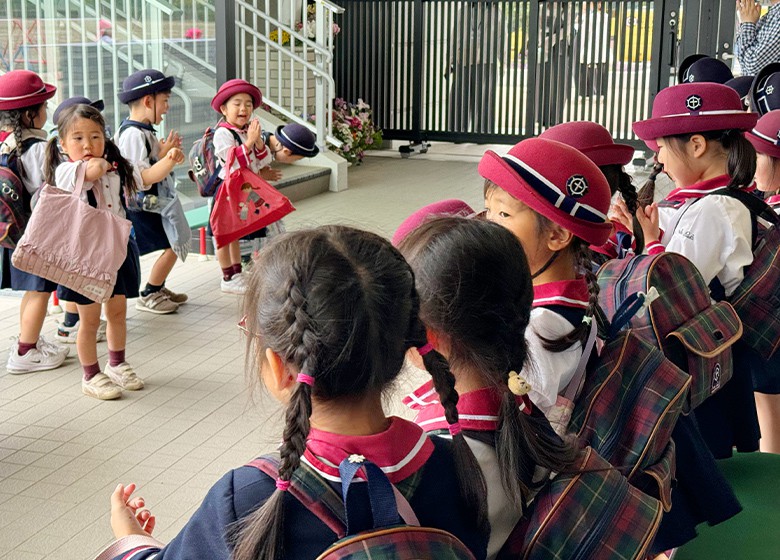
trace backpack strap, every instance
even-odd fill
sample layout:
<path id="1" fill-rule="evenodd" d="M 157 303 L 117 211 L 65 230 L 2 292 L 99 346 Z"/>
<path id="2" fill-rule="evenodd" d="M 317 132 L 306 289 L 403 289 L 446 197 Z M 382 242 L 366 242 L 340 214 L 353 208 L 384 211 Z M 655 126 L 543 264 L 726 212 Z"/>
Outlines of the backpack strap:
<path id="1" fill-rule="evenodd" d="M 774 225 L 780 225 L 780 218 L 766 202 L 743 190 L 725 187 L 710 194 L 731 197 L 741 202 L 750 211 L 751 215 L 761 218 Z"/>
<path id="2" fill-rule="evenodd" d="M 574 374 L 570 382 L 567 386 L 562 396 L 571 402 L 575 402 L 581 391 L 584 384 L 586 369 L 596 341 L 598 329 L 597 322 L 594 317 L 591 323 L 588 338 L 584 346 L 583 351 Z"/>
<path id="3" fill-rule="evenodd" d="M 122 122 L 115 136 L 119 136 L 123 132 L 129 128 L 136 128 L 142 130 L 153 130 L 151 127 L 143 126 L 143 124 L 129 119 L 122 120 Z M 148 136 L 144 134 L 144 139 L 145 145 L 147 152 L 148 157 L 151 159 L 151 155 L 152 147 Z"/>

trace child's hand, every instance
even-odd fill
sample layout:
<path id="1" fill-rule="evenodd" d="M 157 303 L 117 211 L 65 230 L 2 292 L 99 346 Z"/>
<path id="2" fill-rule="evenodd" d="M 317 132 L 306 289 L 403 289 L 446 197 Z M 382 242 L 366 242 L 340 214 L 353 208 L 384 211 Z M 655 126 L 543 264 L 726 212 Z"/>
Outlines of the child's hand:
<path id="1" fill-rule="evenodd" d="M 182 144 L 182 140 L 180 136 L 177 131 L 169 131 L 168 137 L 159 141 L 160 151 L 159 157 L 162 158 L 166 156 L 169 152 L 171 150 L 175 148 L 181 149 Z"/>
<path id="2" fill-rule="evenodd" d="M 145 503 L 142 497 L 130 498 L 137 487 L 132 483 L 125 487 L 120 483 L 111 495 L 111 527 L 116 539 L 131 535 L 151 535 L 156 525 L 156 519 L 145 507 Z"/>
<path id="3" fill-rule="evenodd" d="M 269 181 L 276 181 L 282 178 L 282 173 L 280 170 L 267 166 L 260 170 L 259 174 L 264 180 Z"/>
<path id="4" fill-rule="evenodd" d="M 645 243 L 647 244 L 653 241 L 660 241 L 659 213 L 657 204 L 654 203 L 643 208 L 637 208 L 636 217 L 643 230 Z"/>
<path id="5" fill-rule="evenodd" d="M 177 147 L 172 147 L 165 157 L 170 160 L 176 165 L 183 163 L 185 160 L 185 156 L 182 150 Z"/>
<path id="6" fill-rule="evenodd" d="M 105 174 L 114 169 L 113 165 L 103 158 L 91 158 L 86 163 L 85 181 L 94 181 L 99 179 L 105 175 Z"/>
<path id="7" fill-rule="evenodd" d="M 618 198 L 611 208 L 609 217 L 612 221 L 617 222 L 624 226 L 629 231 L 633 232 L 633 217 L 627 207 L 624 200 L 622 198 Z"/>
<path id="8" fill-rule="evenodd" d="M 260 137 L 261 131 L 259 120 L 253 119 L 250 123 L 247 130 L 247 141 L 246 146 L 249 148 L 258 147 L 258 148 L 262 147 L 262 141 Z"/>

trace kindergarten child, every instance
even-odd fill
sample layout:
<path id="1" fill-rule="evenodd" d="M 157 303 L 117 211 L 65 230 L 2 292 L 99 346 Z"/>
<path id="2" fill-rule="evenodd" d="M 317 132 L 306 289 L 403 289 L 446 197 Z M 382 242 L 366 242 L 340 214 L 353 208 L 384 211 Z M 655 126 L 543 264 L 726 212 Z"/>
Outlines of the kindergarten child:
<path id="1" fill-rule="evenodd" d="M 316 135 L 303 125 L 296 123 L 290 123 L 277 128 L 275 133 L 263 131 L 262 136 L 264 142 L 273 156 L 275 161 L 286 164 L 291 164 L 304 158 L 313 158 L 320 152 L 316 144 Z"/>
<path id="2" fill-rule="evenodd" d="M 530 356 L 525 334 L 530 320 L 533 290 L 529 268 L 520 243 L 508 230 L 490 222 L 459 217 L 437 217 L 424 222 L 401 241 L 399 248 L 414 269 L 420 300 L 420 316 L 426 326 L 430 343 L 446 358 L 451 367 L 458 396 L 459 425 L 478 461 L 486 484 L 488 513 L 491 529 L 487 558 L 495 558 L 512 531 L 525 513 L 537 490 L 545 483 L 551 472 L 561 472 L 571 468 L 578 451 L 576 447 L 558 438 L 545 417 L 526 396 L 527 385 L 517 372 L 525 371 Z M 443 396 L 453 391 L 447 379 L 435 376 L 437 370 L 433 369 L 434 377 L 404 401 L 417 412 L 416 422 L 430 433 L 449 429 L 445 418 L 448 414 L 434 388 Z"/>
<path id="3" fill-rule="evenodd" d="M 135 305 L 136 309 L 157 314 L 167 314 L 176 311 L 180 305 L 187 301 L 187 295 L 173 292 L 164 285 L 177 259 L 176 240 L 172 241 L 169 236 L 169 231 L 180 231 L 181 224 L 175 223 L 166 228 L 165 221 L 171 219 L 161 214 L 160 201 L 175 199 L 173 168 L 184 161 L 185 157 L 181 149 L 181 138 L 176 131 L 171 131 L 166 139 L 158 140 L 155 129 L 169 109 L 169 99 L 176 80 L 153 69 L 145 69 L 134 73 L 123 81 L 123 90 L 118 96 L 121 102 L 129 105 L 130 115 L 121 124 L 115 139 L 122 156 L 139 169 L 144 183 L 138 188 L 142 193 L 136 200 L 128 201 L 128 217 L 132 222 L 141 256 L 160 250 L 163 251 L 154 264 L 145 287 L 140 293 Z M 174 214 L 183 220 L 183 212 Z"/>
<path id="4" fill-rule="evenodd" d="M 418 299 L 411 268 L 389 242 L 373 234 L 341 226 L 327 226 L 280 236 L 261 253 L 249 279 L 243 309 L 246 314 L 239 326 L 247 333 L 247 363 L 253 373 L 286 408 L 277 480 L 251 465 L 232 470 L 216 483 L 181 532 L 166 547 L 148 535 L 155 523 L 142 498 L 131 498 L 135 485 L 119 485 L 113 493 L 111 524 L 118 541 L 112 549 L 118 560 L 131 550 L 133 559 L 171 560 L 197 557 L 212 560 L 270 560 L 315 558 L 336 539 L 333 531 L 288 492 L 292 477 L 325 482 L 341 497 L 338 465 L 344 459 L 357 454 L 379 466 L 409 503 L 422 526 L 442 528 L 458 537 L 480 560 L 485 558 L 486 535 L 478 528 L 477 504 L 464 498 L 459 473 L 464 475 L 463 483 L 472 486 L 475 464 L 461 463 L 455 448 L 466 446 L 461 435 L 453 442 L 427 437 L 419 426 L 397 417 L 386 417 L 382 406 L 383 394 L 398 376 L 407 350 L 414 346 L 425 352 L 426 334 L 418 315 Z M 350 486 L 350 519 L 360 520 L 359 526 L 349 526 L 352 534 L 371 527 L 372 515 L 367 503 L 367 483 Z M 440 376 L 447 376 L 446 363 L 437 355 L 432 366 Z M 451 409 L 453 423 L 458 419 L 453 400 Z"/>
<path id="5" fill-rule="evenodd" d="M 82 192 L 82 202 L 97 205 L 97 196 L 103 197 L 109 210 L 119 216 L 126 217 L 125 202 L 135 196 L 141 179 L 137 169 L 121 156 L 117 147 L 105 136 L 105 123 L 101 113 L 93 107 L 81 104 L 64 110 L 59 118 L 58 137 L 50 140 L 46 149 L 45 177 L 47 182 L 63 189 L 72 191 L 75 187 L 79 168 L 85 167 L 85 187 L 91 182 L 90 189 Z M 105 303 L 109 360 L 103 373 L 101 373 L 97 355 L 96 336 L 100 321 L 101 305 L 70 289 L 60 286 L 56 289 L 60 298 L 77 304 L 80 324 L 76 342 L 79 359 L 83 369 L 82 393 L 98 399 L 107 400 L 119 398 L 123 390 L 142 390 L 144 383 L 125 360 L 126 332 L 126 299 L 138 296 L 139 275 L 138 250 L 132 235 L 128 242 L 127 257 L 119 269 L 112 297 Z M 95 195 L 95 188 L 102 194 Z"/>
<path id="6" fill-rule="evenodd" d="M 526 335 L 534 365 L 525 369 L 522 374 L 531 385 L 530 398 L 546 415 L 552 411 L 557 399 L 572 379 L 589 337 L 593 320 L 604 322 L 598 303 L 599 288 L 591 266 L 590 245 L 603 246 L 612 231 L 612 226 L 607 217 L 610 205 L 610 188 L 604 176 L 592 161 L 575 149 L 555 141 L 536 138 L 526 140 L 516 145 L 503 157 L 488 150 L 480 161 L 478 171 L 485 180 L 484 193 L 488 219 L 506 227 L 520 240 L 529 262 L 534 290 L 533 310 Z"/>
<path id="7" fill-rule="evenodd" d="M 9 168 L 21 181 L 24 187 L 22 194 L 25 207 L 29 212 L 32 196 L 43 183 L 42 170 L 44 158 L 46 134 L 42 129 L 47 119 L 46 101 L 55 95 L 56 89 L 54 85 L 44 83 L 36 73 L 25 70 L 14 70 L 0 76 L 0 166 Z M 69 350 L 45 339 L 41 332 L 51 294 L 56 288 L 56 284 L 43 278 L 16 269 L 11 262 L 12 249 L 2 248 L 2 268 L 0 272 L 0 287 L 25 292 L 20 305 L 20 333 L 11 346 L 5 370 L 12 374 L 19 374 L 58 368 L 68 355 Z"/>
<path id="8" fill-rule="evenodd" d="M 245 80 L 235 79 L 226 82 L 221 86 L 211 103 L 213 109 L 223 115 L 216 128 L 213 138 L 214 153 L 221 166 L 218 178 L 223 181 L 236 168 L 247 168 L 267 180 L 278 180 L 281 175 L 279 171 L 269 167 L 274 155 L 266 146 L 258 120 L 253 117 L 253 111 L 261 105 L 262 97 L 259 89 Z M 216 250 L 217 258 L 222 271 L 221 290 L 226 293 L 243 294 L 246 290 L 246 283 L 243 276 L 239 241 L 235 241 Z M 229 170 L 224 168 L 231 153 L 235 154 L 233 168 Z M 277 141 L 277 151 L 282 151 L 286 146 L 279 148 Z"/>
<path id="9" fill-rule="evenodd" d="M 760 451 L 780 454 L 780 354 L 776 354 L 772 359 L 766 362 L 753 355 L 751 362 L 756 405 L 761 434 Z M 757 150 L 757 162 L 755 178 L 758 190 L 766 194 L 765 202 L 780 214 L 780 109 L 767 113 L 759 119 L 754 129 L 746 133 L 746 137 Z"/>

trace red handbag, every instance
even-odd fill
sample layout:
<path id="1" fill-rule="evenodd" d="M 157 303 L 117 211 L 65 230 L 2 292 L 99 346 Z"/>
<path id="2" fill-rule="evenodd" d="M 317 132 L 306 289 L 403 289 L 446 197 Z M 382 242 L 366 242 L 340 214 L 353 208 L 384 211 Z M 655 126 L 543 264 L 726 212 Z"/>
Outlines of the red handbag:
<path id="1" fill-rule="evenodd" d="M 218 190 L 210 222 L 216 246 L 220 248 L 245 236 L 260 230 L 284 217 L 295 210 L 289 199 L 252 171 L 246 168 L 240 168 L 231 172 Z M 234 162 L 234 153 L 232 150 L 224 168 L 230 170 Z"/>

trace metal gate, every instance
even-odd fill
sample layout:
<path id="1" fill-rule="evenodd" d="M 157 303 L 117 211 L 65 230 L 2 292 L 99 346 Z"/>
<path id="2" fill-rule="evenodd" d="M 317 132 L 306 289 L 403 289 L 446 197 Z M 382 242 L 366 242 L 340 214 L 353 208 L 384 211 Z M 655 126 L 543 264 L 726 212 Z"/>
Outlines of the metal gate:
<path id="1" fill-rule="evenodd" d="M 630 124 L 647 116 L 653 95 L 669 84 L 678 60 L 678 48 L 711 54 L 730 52 L 734 26 L 734 2 L 696 0 L 592 1 L 524 0 L 339 0 L 346 9 L 336 47 L 335 74 L 338 95 L 352 101 L 362 98 L 372 106 L 377 124 L 384 129 L 385 138 L 418 142 L 430 140 L 515 143 L 519 138 L 533 136 L 555 123 L 586 119 L 602 123 L 621 141 L 635 141 Z M 686 42 L 678 47 L 684 27 Z"/>

